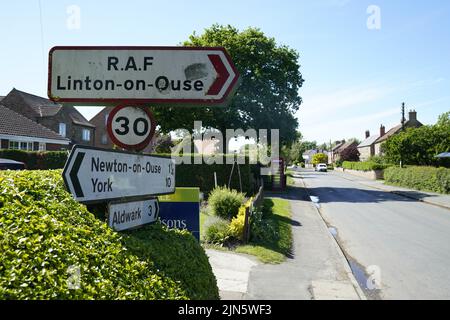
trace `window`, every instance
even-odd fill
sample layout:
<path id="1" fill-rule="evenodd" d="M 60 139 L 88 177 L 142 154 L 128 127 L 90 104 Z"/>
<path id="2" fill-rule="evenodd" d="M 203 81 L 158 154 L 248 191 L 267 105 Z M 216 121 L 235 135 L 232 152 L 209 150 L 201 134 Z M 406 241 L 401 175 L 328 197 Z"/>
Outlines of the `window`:
<path id="1" fill-rule="evenodd" d="M 88 129 L 83 129 L 82 134 L 82 140 L 85 141 L 90 141 L 90 130 Z"/>
<path id="2" fill-rule="evenodd" d="M 33 142 L 27 142 L 11 141 L 10 139 L 9 144 L 9 149 L 17 150 L 32 151 L 33 151 Z"/>
<path id="3" fill-rule="evenodd" d="M 66 137 L 66 124 L 64 123 L 59 123 L 59 135 L 63 136 L 61 137 Z"/>
<path id="4" fill-rule="evenodd" d="M 101 143 L 105 145 L 108 143 L 107 136 L 106 134 L 103 134 L 101 138 Z"/>
<path id="5" fill-rule="evenodd" d="M 39 143 L 39 149 L 37 150 L 42 151 L 46 151 L 46 144 L 44 143 Z"/>

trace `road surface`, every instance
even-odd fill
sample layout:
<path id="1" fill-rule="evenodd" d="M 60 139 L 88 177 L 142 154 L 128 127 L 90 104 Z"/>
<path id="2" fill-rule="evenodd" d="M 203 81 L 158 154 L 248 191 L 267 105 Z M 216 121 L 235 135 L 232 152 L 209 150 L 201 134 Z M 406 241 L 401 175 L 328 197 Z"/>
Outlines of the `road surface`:
<path id="1" fill-rule="evenodd" d="M 306 186 L 314 201 L 318 201 L 318 206 L 323 217 L 329 225 L 337 229 L 338 242 L 350 261 L 373 273 L 374 282 L 369 281 L 368 287 L 372 289 L 378 285 L 380 290 L 368 290 L 368 298 L 395 299 L 450 299 L 450 210 L 423 203 L 390 193 L 371 188 L 358 182 L 358 178 L 353 177 L 349 180 L 341 174 L 332 172 L 324 173 L 304 170 L 300 172 Z"/>

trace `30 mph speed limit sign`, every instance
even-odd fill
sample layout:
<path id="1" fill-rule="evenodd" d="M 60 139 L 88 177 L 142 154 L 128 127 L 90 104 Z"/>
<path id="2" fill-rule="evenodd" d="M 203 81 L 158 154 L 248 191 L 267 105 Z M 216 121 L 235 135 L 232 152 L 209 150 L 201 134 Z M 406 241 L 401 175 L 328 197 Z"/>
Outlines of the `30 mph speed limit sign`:
<path id="1" fill-rule="evenodd" d="M 142 107 L 121 105 L 113 109 L 108 118 L 107 127 L 108 133 L 113 143 L 118 146 L 125 149 L 135 151 L 143 150 L 150 142 L 154 135 L 156 125 L 152 114 L 149 109 Z"/>

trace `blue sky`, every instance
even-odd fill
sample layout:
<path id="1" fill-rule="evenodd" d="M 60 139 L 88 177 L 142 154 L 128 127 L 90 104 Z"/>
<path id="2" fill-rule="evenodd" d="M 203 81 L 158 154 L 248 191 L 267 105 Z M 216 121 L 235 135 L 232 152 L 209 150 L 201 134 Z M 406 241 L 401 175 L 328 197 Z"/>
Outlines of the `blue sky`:
<path id="1" fill-rule="evenodd" d="M 259 0 L 195 1 L 134 1 L 59 1 L 41 0 L 42 26 L 38 0 L 23 0 L 1 4 L 0 19 L 1 48 L 0 53 L 0 95 L 6 95 L 13 87 L 46 97 L 47 51 L 55 45 L 178 45 L 194 31 L 198 33 L 214 23 L 230 24 L 242 29 L 251 26 L 259 28 L 278 42 L 295 49 L 300 53 L 301 71 L 305 79 L 304 87 L 299 91 L 304 101 L 298 114 L 300 129 L 306 139 L 322 142 L 354 137 L 362 139 L 366 130 L 376 133 L 382 123 L 388 128 L 399 123 L 401 102 L 417 110 L 419 120 L 426 124 L 434 124 L 439 114 L 450 110 L 450 0 L 417 1 L 397 0 L 363 0 L 265 1 Z M 371 4 L 380 8 L 381 28 L 373 30 L 367 27 L 368 14 L 367 9 Z M 80 10 L 80 28 L 72 30 L 66 26 L 70 16 L 66 9 L 75 4 Z M 89 119 L 100 109 L 91 107 L 79 109 Z"/>

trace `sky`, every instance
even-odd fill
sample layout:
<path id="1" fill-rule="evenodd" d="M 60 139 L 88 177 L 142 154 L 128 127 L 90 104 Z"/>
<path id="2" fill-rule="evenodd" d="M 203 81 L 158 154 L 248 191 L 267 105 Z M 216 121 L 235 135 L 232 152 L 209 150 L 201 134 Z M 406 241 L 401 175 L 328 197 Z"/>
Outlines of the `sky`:
<path id="1" fill-rule="evenodd" d="M 352 138 L 363 139 L 366 129 L 376 135 L 382 123 L 387 129 L 400 123 L 402 102 L 406 103 L 407 110 L 415 109 L 421 122 L 425 124 L 434 124 L 439 115 L 450 110 L 450 0 L 413 1 L 401 0 L 276 0 L 229 0 L 225 1 L 197 0 L 145 1 L 23 0 L 3 2 L 0 7 L 0 96 L 5 95 L 13 88 L 46 97 L 48 51 L 55 45 L 120 45 L 171 46 L 178 45 L 194 32 L 198 33 L 215 23 L 232 25 L 242 30 L 248 27 L 259 27 L 268 37 L 274 37 L 279 45 L 285 45 L 300 52 L 300 70 L 305 81 L 299 92 L 303 102 L 296 116 L 299 120 L 299 128 L 305 140 L 315 140 L 319 143 Z M 102 108 L 84 107 L 79 109 L 89 120 Z"/>

